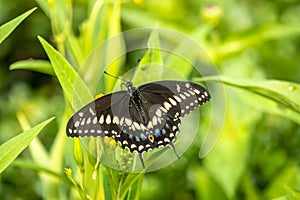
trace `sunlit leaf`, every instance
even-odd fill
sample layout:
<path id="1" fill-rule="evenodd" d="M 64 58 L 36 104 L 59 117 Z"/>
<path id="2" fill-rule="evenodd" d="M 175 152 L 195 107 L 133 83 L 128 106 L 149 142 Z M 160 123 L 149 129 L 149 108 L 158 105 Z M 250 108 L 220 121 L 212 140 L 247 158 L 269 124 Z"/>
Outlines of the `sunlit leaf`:
<path id="1" fill-rule="evenodd" d="M 49 156 L 45 147 L 38 137 L 34 138 L 36 139 L 33 139 L 29 146 L 30 152 L 32 157 L 36 164 L 40 164 L 46 166 L 49 164 Z M 25 131 L 31 128 L 31 127 L 24 113 L 20 112 L 18 112 L 17 115 L 18 120 L 21 126 L 23 131 Z"/>
<path id="2" fill-rule="evenodd" d="M 138 173 L 140 174 L 134 173 L 130 173 L 129 175 L 128 173 L 123 183 L 122 184 L 121 188 L 119 192 L 119 195 L 120 199 L 125 199 L 126 196 L 128 192 L 131 187 L 135 182 L 136 181 L 140 178 L 141 178 L 145 175 L 142 173 Z"/>
<path id="3" fill-rule="evenodd" d="M 93 97 L 88 89 L 85 84 L 77 73 L 59 52 L 53 48 L 50 44 L 46 42 L 43 38 L 39 37 L 39 39 L 45 50 L 50 60 L 53 67 L 55 73 L 61 85 L 66 96 L 66 97 L 73 107 L 76 110 L 80 108 L 84 105 L 93 100 Z"/>
<path id="4" fill-rule="evenodd" d="M 160 39 L 159 32 L 154 29 L 149 38 L 148 37 L 147 48 L 148 48 L 145 54 L 142 59 L 141 59 L 137 68 L 134 75 L 133 82 L 137 85 L 138 85 L 149 82 L 156 81 L 161 79 L 163 74 L 163 62 L 160 47 Z"/>
<path id="5" fill-rule="evenodd" d="M 54 117 L 53 117 L 26 131 L 18 135 L 6 142 L 0 146 L 0 173 L 6 168 L 10 165 L 10 163 L 14 161 L 17 156 L 28 146 L 31 142 L 40 132 L 46 125 L 54 119 Z"/>
<path id="6" fill-rule="evenodd" d="M 10 70 L 14 70 L 21 69 L 29 70 L 39 72 L 50 75 L 54 75 L 54 72 L 52 67 L 49 61 L 43 60 L 37 60 L 32 59 L 28 60 L 24 60 L 18 61 L 10 65 Z"/>
<path id="7" fill-rule="evenodd" d="M 274 80 L 259 80 L 241 79 L 228 77 L 224 76 L 220 77 L 210 76 L 212 77 L 205 77 L 205 80 L 208 81 L 220 82 L 234 87 L 240 88 L 259 95 L 270 100 L 278 106 L 271 106 L 268 104 L 256 103 L 258 107 L 265 107 L 266 110 L 274 110 L 273 112 L 279 113 L 284 116 L 286 116 L 294 120 L 300 124 L 300 84 L 293 82 Z M 199 78 L 195 80 L 200 80 Z"/>
<path id="8" fill-rule="evenodd" d="M 241 34 L 241 36 L 237 36 L 228 38 L 223 44 L 216 48 L 212 49 L 211 54 L 212 57 L 224 57 L 230 55 L 228 54 L 238 53 L 245 49 L 255 45 L 258 45 L 263 43 L 269 40 L 281 40 L 284 38 L 299 36 L 300 34 L 300 30 L 299 25 L 291 24 L 286 24 L 277 23 L 273 24 L 270 24 L 256 28 L 247 31 L 246 36 L 245 34 Z"/>
<path id="9" fill-rule="evenodd" d="M 30 10 L 10 21 L 0 26 L 0 45 L 7 36 L 8 38 L 8 36 L 18 25 L 34 11 L 38 8 L 34 8 Z"/>

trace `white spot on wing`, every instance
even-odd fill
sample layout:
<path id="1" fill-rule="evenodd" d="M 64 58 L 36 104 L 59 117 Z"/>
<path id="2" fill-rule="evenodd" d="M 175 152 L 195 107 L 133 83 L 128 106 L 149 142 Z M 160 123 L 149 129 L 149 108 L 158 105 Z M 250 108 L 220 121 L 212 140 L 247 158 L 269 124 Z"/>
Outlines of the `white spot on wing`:
<path id="1" fill-rule="evenodd" d="M 190 97 L 190 94 L 186 92 L 184 92 L 184 95 L 188 97 Z"/>
<path id="2" fill-rule="evenodd" d="M 172 109 L 172 105 L 167 102 L 164 102 L 163 104 L 166 109 L 169 110 L 170 110 L 171 107 Z"/>
<path id="3" fill-rule="evenodd" d="M 157 124 L 157 117 L 155 115 L 152 120 L 153 126 L 156 126 Z"/>
<path id="4" fill-rule="evenodd" d="M 141 129 L 140 125 L 136 122 L 133 122 L 133 124 L 137 130 L 141 130 Z"/>
<path id="5" fill-rule="evenodd" d="M 141 144 L 138 148 L 139 152 L 140 151 L 145 148 L 144 147 L 143 144 L 142 146 Z"/>
<path id="6" fill-rule="evenodd" d="M 99 119 L 99 123 L 102 124 L 104 123 L 104 115 L 102 114 Z"/>
<path id="7" fill-rule="evenodd" d="M 195 95 L 195 93 L 193 91 L 189 90 L 188 91 L 191 95 Z"/>
<path id="8" fill-rule="evenodd" d="M 93 109 L 90 107 L 89 110 L 92 115 L 96 115 Z"/>
<path id="9" fill-rule="evenodd" d="M 176 101 L 171 98 L 169 98 L 170 103 L 174 106 L 178 105 L 177 104 Z"/>
<path id="10" fill-rule="evenodd" d="M 108 114 L 106 117 L 106 124 L 110 124 L 111 122 L 111 116 Z"/>
<path id="11" fill-rule="evenodd" d="M 176 88 L 178 93 L 180 92 L 180 88 L 179 84 L 176 84 Z"/>
<path id="12" fill-rule="evenodd" d="M 173 126 L 172 129 L 174 131 L 178 128 L 175 126 Z"/>
<path id="13" fill-rule="evenodd" d="M 93 124 L 97 124 L 97 120 L 98 122 L 96 115 L 93 120 Z"/>
<path id="14" fill-rule="evenodd" d="M 86 122 L 86 124 L 90 124 L 91 122 L 91 118 L 89 117 Z"/>
<path id="15" fill-rule="evenodd" d="M 162 111 L 159 109 L 157 109 L 156 114 L 155 112 L 156 116 L 161 117 L 162 115 Z"/>
<path id="16" fill-rule="evenodd" d="M 153 128 L 153 125 L 151 121 L 150 120 L 147 126 L 148 130 L 149 129 Z"/>
<path id="17" fill-rule="evenodd" d="M 182 94 L 179 94 L 182 99 L 185 100 L 186 98 L 186 96 Z"/>
<path id="18" fill-rule="evenodd" d="M 196 94 L 200 94 L 200 91 L 196 89 L 194 89 L 194 91 Z"/>
<path id="19" fill-rule="evenodd" d="M 131 126 L 132 122 L 132 120 L 128 118 L 125 118 L 125 123 L 129 126 Z"/>
<path id="20" fill-rule="evenodd" d="M 144 131 L 148 129 L 142 124 L 140 124 L 140 126 L 143 132 Z"/>
<path id="21" fill-rule="evenodd" d="M 164 138 L 164 142 L 169 143 L 170 142 L 169 138 Z"/>
<path id="22" fill-rule="evenodd" d="M 123 116 L 120 120 L 120 125 L 122 126 L 124 121 L 124 117 Z"/>
<path id="23" fill-rule="evenodd" d="M 79 126 L 80 122 L 78 121 L 76 121 L 74 125 L 76 128 Z"/>
<path id="24" fill-rule="evenodd" d="M 113 119 L 113 123 L 115 124 L 119 124 L 119 117 L 118 116 L 114 116 Z"/>
<path id="25" fill-rule="evenodd" d="M 178 96 L 174 95 L 173 94 L 174 99 L 178 102 L 180 103 L 182 101 Z"/>

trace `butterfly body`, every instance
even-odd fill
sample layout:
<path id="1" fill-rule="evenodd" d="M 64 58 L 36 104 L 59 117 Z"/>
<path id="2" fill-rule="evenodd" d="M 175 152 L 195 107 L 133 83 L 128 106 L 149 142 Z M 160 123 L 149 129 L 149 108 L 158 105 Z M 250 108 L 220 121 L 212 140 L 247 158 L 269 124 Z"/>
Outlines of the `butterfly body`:
<path id="1" fill-rule="evenodd" d="M 179 127 L 182 117 L 183 117 L 210 99 L 210 95 L 206 89 L 196 83 L 184 81 L 159 81 L 148 83 L 135 88 L 131 82 L 126 83 L 127 90 L 118 91 L 99 98 L 85 106 L 73 115 L 69 121 L 67 127 L 67 135 L 70 137 L 98 136 L 103 137 L 111 137 L 125 149 L 127 149 L 131 152 L 136 152 L 139 154 L 143 167 L 144 165 L 142 154 L 152 149 L 168 146 L 172 148 L 177 155 L 174 147 L 174 143 L 176 139 L 176 135 L 179 131 Z"/>

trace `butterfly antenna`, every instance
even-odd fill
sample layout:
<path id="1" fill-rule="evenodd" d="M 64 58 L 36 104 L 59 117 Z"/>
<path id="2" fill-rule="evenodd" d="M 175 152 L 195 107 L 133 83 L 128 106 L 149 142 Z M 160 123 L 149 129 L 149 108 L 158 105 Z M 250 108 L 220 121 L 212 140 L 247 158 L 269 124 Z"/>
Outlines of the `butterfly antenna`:
<path id="1" fill-rule="evenodd" d="M 174 144 L 171 142 L 170 141 L 169 145 L 172 150 L 173 150 L 176 155 L 179 160 L 180 158 L 176 151 Z"/>
<path id="2" fill-rule="evenodd" d="M 104 74 L 105 74 L 111 77 L 115 78 L 124 82 L 129 82 L 125 80 L 124 79 L 113 75 L 105 71 L 104 70 Z"/>
<path id="3" fill-rule="evenodd" d="M 144 160 L 143 159 L 143 154 L 141 153 L 139 153 L 139 157 L 142 165 L 145 170 Z"/>

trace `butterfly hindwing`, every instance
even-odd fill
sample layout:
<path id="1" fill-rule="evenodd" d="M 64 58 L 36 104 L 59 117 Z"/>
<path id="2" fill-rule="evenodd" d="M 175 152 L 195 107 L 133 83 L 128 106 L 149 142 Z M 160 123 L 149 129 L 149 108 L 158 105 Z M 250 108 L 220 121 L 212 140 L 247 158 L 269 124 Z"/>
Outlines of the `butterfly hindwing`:
<path id="1" fill-rule="evenodd" d="M 175 150 L 174 143 L 176 136 L 179 131 L 179 127 L 182 117 L 183 117 L 210 99 L 210 95 L 206 89 L 199 85 L 191 82 L 183 81 L 158 81 L 156 82 L 148 83 L 136 88 L 132 86 L 131 81 L 126 84 L 128 91 L 120 91 L 106 95 L 90 103 L 75 113 L 69 121 L 67 127 L 67 135 L 70 137 L 98 136 L 103 137 L 111 137 L 125 149 L 125 148 L 132 152 L 136 151 L 139 154 L 143 167 L 144 163 L 142 153 L 152 149 L 166 146 L 170 146 L 178 156 Z"/>

